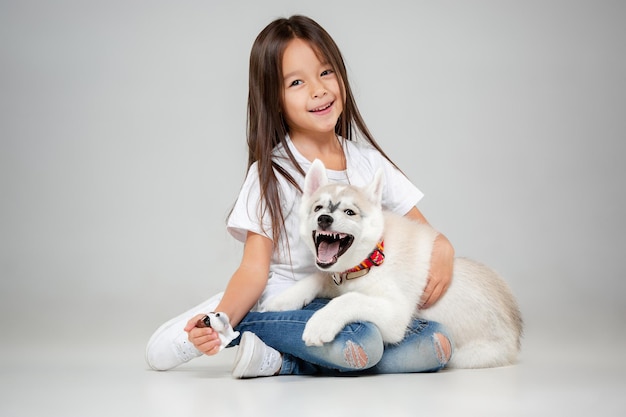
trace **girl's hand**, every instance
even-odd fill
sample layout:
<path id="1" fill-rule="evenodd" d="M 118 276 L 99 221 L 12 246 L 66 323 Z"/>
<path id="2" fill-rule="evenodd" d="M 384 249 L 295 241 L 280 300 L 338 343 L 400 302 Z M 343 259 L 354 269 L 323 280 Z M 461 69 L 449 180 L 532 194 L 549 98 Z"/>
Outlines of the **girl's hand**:
<path id="1" fill-rule="evenodd" d="M 454 251 L 448 239 L 440 233 L 435 240 L 431 260 L 430 272 L 428 281 L 420 302 L 420 308 L 425 309 L 430 307 L 437 302 L 447 289 L 451 283 L 453 270 L 454 258 Z"/>
<path id="2" fill-rule="evenodd" d="M 219 304 L 215 307 L 216 311 L 227 312 L 232 326 L 236 326 L 240 321 L 258 301 L 267 283 L 271 258 L 273 250 L 273 243 L 269 238 L 252 232 L 248 232 L 241 264 L 232 277 Z M 188 334 L 188 340 L 201 352 L 207 355 L 214 355 L 220 352 L 221 341 L 218 332 L 209 327 L 197 327 L 198 321 L 204 318 L 205 314 L 198 314 L 189 320 L 184 329 Z"/>
<path id="3" fill-rule="evenodd" d="M 454 258 L 455 254 L 454 249 L 448 239 L 440 233 L 435 240 L 431 260 L 429 278 L 421 299 L 419 307 L 423 309 L 431 307 L 445 292 L 451 283 L 453 270 Z M 421 212 L 414 206 L 405 216 L 422 223 L 429 224 Z"/>
<path id="4" fill-rule="evenodd" d="M 201 352 L 209 356 L 217 354 L 220 350 L 221 341 L 220 341 L 218 333 L 213 329 L 209 327 L 200 328 L 196 327 L 197 322 L 204 317 L 204 314 L 200 314 L 190 319 L 184 329 L 188 334 L 188 340 Z"/>

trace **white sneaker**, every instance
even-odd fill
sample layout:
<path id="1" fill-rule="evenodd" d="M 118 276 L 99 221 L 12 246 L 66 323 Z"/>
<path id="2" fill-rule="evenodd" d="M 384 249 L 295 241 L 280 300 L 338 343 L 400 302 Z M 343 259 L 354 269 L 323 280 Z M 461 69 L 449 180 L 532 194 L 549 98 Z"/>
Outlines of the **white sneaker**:
<path id="1" fill-rule="evenodd" d="M 188 334 L 183 330 L 189 319 L 198 314 L 211 312 L 215 310 L 224 293 L 220 293 L 163 324 L 156 330 L 149 340 L 147 345 L 145 357 L 148 364 L 152 369 L 160 371 L 171 369 L 202 355 L 188 339 Z"/>
<path id="2" fill-rule="evenodd" d="M 274 349 L 268 346 L 259 338 L 254 333 L 248 332 L 244 332 L 241 338 L 237 354 L 235 359 L 232 373 L 233 377 L 241 379 L 276 375 L 282 365 L 282 355 Z"/>

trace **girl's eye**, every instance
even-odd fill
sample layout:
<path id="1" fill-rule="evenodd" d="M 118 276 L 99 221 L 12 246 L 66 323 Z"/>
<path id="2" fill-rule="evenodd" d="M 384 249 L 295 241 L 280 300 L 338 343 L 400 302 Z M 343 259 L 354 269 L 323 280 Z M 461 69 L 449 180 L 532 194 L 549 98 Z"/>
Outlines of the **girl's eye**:
<path id="1" fill-rule="evenodd" d="M 295 81 L 291 82 L 290 86 L 294 86 L 301 85 L 302 83 L 302 81 L 300 80 L 293 80 Z"/>
<path id="2" fill-rule="evenodd" d="M 317 212 L 323 208 L 323 206 L 321 205 L 317 205 L 316 207 L 315 205 L 314 212 Z"/>
<path id="3" fill-rule="evenodd" d="M 321 76 L 324 76 L 332 74 L 334 71 L 330 69 L 326 70 L 321 73 Z"/>
<path id="4" fill-rule="evenodd" d="M 344 210 L 344 213 L 349 216 L 354 216 L 356 214 L 353 210 L 349 209 L 345 209 L 347 210 Z"/>

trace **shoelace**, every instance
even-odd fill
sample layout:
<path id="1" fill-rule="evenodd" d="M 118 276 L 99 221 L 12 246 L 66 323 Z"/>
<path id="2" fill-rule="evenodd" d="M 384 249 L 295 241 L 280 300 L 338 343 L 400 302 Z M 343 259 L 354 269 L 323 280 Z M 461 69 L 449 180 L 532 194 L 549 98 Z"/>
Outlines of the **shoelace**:
<path id="1" fill-rule="evenodd" d="M 198 356 L 199 352 L 192 343 L 188 341 L 186 334 L 183 334 L 174 342 L 175 352 L 177 356 L 181 361 L 186 362 Z"/>
<path id="2" fill-rule="evenodd" d="M 275 362 L 275 355 L 273 351 L 269 349 L 265 348 L 264 357 L 263 356 L 263 361 L 260 367 L 261 372 L 265 372 L 269 369 L 273 369 L 273 362 Z"/>

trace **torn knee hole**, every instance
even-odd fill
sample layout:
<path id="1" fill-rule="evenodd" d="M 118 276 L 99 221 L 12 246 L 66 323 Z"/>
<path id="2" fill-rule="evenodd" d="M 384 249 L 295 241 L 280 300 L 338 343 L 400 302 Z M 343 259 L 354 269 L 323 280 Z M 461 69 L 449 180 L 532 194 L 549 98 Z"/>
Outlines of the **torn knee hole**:
<path id="1" fill-rule="evenodd" d="M 446 364 L 450 360 L 451 354 L 451 350 L 452 350 L 450 341 L 447 337 L 440 333 L 435 333 L 434 335 L 435 349 L 438 359 L 442 364 Z"/>
<path id="2" fill-rule="evenodd" d="M 358 369 L 362 369 L 366 367 L 368 363 L 368 355 L 361 346 L 356 343 L 352 341 L 348 340 L 345 345 L 344 350 L 344 358 L 346 362 L 351 368 Z"/>

